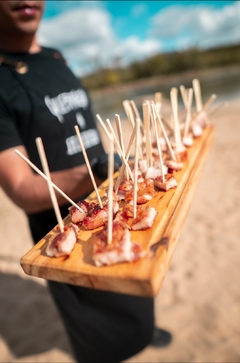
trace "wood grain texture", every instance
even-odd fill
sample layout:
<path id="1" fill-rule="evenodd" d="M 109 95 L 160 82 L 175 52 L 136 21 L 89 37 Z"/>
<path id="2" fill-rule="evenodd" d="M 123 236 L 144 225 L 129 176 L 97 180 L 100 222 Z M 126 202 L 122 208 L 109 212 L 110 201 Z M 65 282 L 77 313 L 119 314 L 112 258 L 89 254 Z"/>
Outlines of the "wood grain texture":
<path id="1" fill-rule="evenodd" d="M 134 263 L 122 263 L 111 266 L 95 267 L 92 258 L 92 247 L 95 233 L 99 230 L 89 231 L 80 231 L 77 242 L 69 258 L 53 258 L 46 256 L 44 252 L 53 231 L 51 231 L 37 244 L 21 258 L 21 266 L 26 274 L 51 280 L 102 290 L 149 297 L 157 295 L 160 289 L 174 252 L 176 245 L 189 211 L 194 195 L 214 134 L 214 126 L 208 126 L 201 137 L 194 140 L 194 145 L 188 149 L 188 158 L 182 170 L 175 173 L 175 177 L 178 183 L 177 187 L 166 192 L 160 192 L 147 204 L 156 208 L 158 213 L 152 228 L 145 231 L 131 231 L 132 240 L 141 244 L 143 248 L 148 251 L 146 257 Z M 105 181 L 99 188 L 102 196 L 109 182 Z M 68 215 L 63 222 L 67 224 L 71 219 Z M 96 199 L 96 194 L 92 193 L 88 199 Z"/>

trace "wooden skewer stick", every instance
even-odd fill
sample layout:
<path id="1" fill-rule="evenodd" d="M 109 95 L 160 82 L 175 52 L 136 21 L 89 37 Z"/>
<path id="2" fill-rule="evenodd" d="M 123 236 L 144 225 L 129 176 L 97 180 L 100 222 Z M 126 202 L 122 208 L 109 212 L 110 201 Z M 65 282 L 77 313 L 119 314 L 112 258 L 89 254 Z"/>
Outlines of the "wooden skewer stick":
<path id="1" fill-rule="evenodd" d="M 190 88 L 188 93 L 187 108 L 186 107 L 187 112 L 185 124 L 184 131 L 184 135 L 182 136 L 187 137 L 189 130 L 190 123 L 191 119 L 191 112 L 192 102 L 193 94 L 193 90 L 194 89 Z"/>
<path id="2" fill-rule="evenodd" d="M 154 104 L 157 112 L 160 117 L 161 114 L 162 103 L 161 105 L 162 94 L 160 92 L 156 92 L 154 95 L 154 100 L 155 100 Z M 151 129 L 151 125 L 153 125 L 152 117 L 153 117 L 151 109 L 152 106 L 150 105 L 154 102 L 153 101 L 149 102 L 148 100 L 146 101 L 145 101 L 148 106 L 150 115 L 150 131 Z M 158 133 L 159 137 L 161 135 L 161 131 L 159 123 L 157 123 Z M 151 165 L 152 167 L 152 164 Z"/>
<path id="3" fill-rule="evenodd" d="M 134 101 L 132 100 L 131 99 L 130 104 L 135 120 L 138 119 L 141 121 L 141 120 L 138 110 Z M 140 140 L 140 135 L 139 138 L 139 142 L 138 146 L 139 150 L 138 149 L 139 155 L 139 156 L 142 160 L 143 159 L 143 155 L 141 147 L 142 143 L 142 140 Z M 142 121 L 141 123 L 140 121 L 141 131 L 142 138 L 144 137 L 145 139 L 145 131 L 143 125 Z"/>
<path id="4" fill-rule="evenodd" d="M 158 115 L 161 116 L 162 99 L 162 93 L 158 92 L 157 91 L 154 95 L 155 105 L 156 110 Z M 161 128 L 160 130 L 159 125 L 157 122 L 158 132 L 159 136 L 161 133 Z M 151 110 L 151 106 L 149 101 L 147 101 L 148 105 L 149 105 L 149 109 Z M 150 110 L 150 119 L 152 116 L 152 114 Z M 152 121 L 151 123 L 153 123 Z"/>
<path id="5" fill-rule="evenodd" d="M 162 182 L 165 182 L 164 170 L 163 163 L 161 148 L 159 138 L 157 127 L 156 118 L 156 109 L 153 109 L 153 121 L 154 129 L 156 137 L 157 142 L 157 146 L 159 157 L 160 168 L 162 176 Z"/>
<path id="6" fill-rule="evenodd" d="M 47 181 L 50 195 L 53 206 L 58 223 L 61 232 L 65 231 L 64 230 L 64 224 L 61 215 L 59 207 L 54 190 L 51 183 L 51 178 L 47 160 L 42 142 L 42 140 L 39 136 L 37 139 L 36 137 L 36 143 L 39 155 L 42 165 L 45 174 L 47 178 Z"/>
<path id="7" fill-rule="evenodd" d="M 136 129 L 135 148 L 135 152 L 134 171 L 134 177 L 133 196 L 133 217 L 135 220 L 137 213 L 137 200 L 138 182 L 138 158 L 139 160 L 138 151 L 139 140 L 140 128 L 140 122 L 141 122 L 137 117 L 136 122 Z"/>
<path id="8" fill-rule="evenodd" d="M 146 139 L 146 153 L 147 165 L 148 169 L 151 165 L 152 167 L 152 147 L 151 143 L 150 126 L 150 118 L 149 105 L 145 103 L 144 102 L 142 106 L 143 108 L 143 120 L 145 129 Z"/>
<path id="9" fill-rule="evenodd" d="M 167 128 L 170 132 L 173 132 L 173 130 L 171 126 L 162 116 L 160 111 L 161 111 L 161 109 L 159 110 L 157 109 L 156 111 L 160 118 L 161 118 L 162 122 Z M 150 109 L 151 109 L 151 105 L 149 101 L 147 100 L 144 102 L 148 104 Z M 151 117 L 151 111 L 150 113 L 150 119 Z"/>
<path id="10" fill-rule="evenodd" d="M 171 133 L 173 133 L 173 128 L 168 121 L 165 121 L 167 120 L 163 118 L 161 114 L 161 118 L 160 116 L 162 122 L 169 131 Z M 171 123 L 172 125 L 172 122 Z"/>
<path id="11" fill-rule="evenodd" d="M 223 107 L 228 107 L 229 105 L 229 103 L 227 102 L 223 102 L 218 105 L 207 114 L 212 115 L 214 114 L 218 111 Z"/>
<path id="12" fill-rule="evenodd" d="M 157 91 L 154 95 L 156 109 L 159 114 L 161 109 L 162 103 L 162 93 L 158 92 Z"/>
<path id="13" fill-rule="evenodd" d="M 185 89 L 185 94 L 186 102 L 187 102 L 189 94 L 189 89 Z"/>
<path id="14" fill-rule="evenodd" d="M 202 111 L 206 111 L 210 106 L 211 104 L 216 98 L 217 97 L 216 94 L 212 94 L 208 100 L 203 106 Z"/>
<path id="15" fill-rule="evenodd" d="M 192 84 L 193 84 L 193 88 L 195 96 L 196 104 L 196 108 L 197 112 L 200 112 L 202 109 L 202 99 L 201 92 L 200 83 L 198 79 L 193 79 Z"/>
<path id="16" fill-rule="evenodd" d="M 176 151 L 177 153 L 182 151 L 182 146 L 180 130 L 178 116 L 178 112 L 177 93 L 177 88 L 172 88 L 171 92 L 170 92 L 173 115 L 174 129 L 174 134 L 176 146 Z"/>
<path id="17" fill-rule="evenodd" d="M 114 131 L 111 123 L 109 119 L 106 119 L 106 122 L 110 131 L 107 128 L 105 124 L 99 114 L 96 115 L 96 116 L 101 125 L 105 132 L 109 140 L 112 135 L 114 142 L 114 143 L 117 149 L 118 154 L 121 159 L 123 163 L 127 164 L 127 163 L 123 154 L 123 152 L 118 140 Z"/>
<path id="18" fill-rule="evenodd" d="M 157 108 L 156 107 L 156 111 L 159 116 L 159 118 L 160 116 L 163 123 L 168 129 L 171 132 L 173 132 L 173 130 L 170 124 L 162 117 L 161 112 L 161 110 L 162 104 L 160 108 L 157 107 L 157 105 L 157 103 L 155 103 L 155 105 Z M 147 100 L 144 102 L 146 103 L 150 106 L 149 107 L 151 111 L 151 105 L 152 101 L 151 103 Z M 151 112 L 150 110 L 150 112 L 150 119 L 152 115 Z"/>
<path id="19" fill-rule="evenodd" d="M 115 120 L 117 132 L 118 133 L 119 143 L 125 155 L 125 149 L 124 147 L 123 136 L 121 122 L 120 116 L 117 114 L 115 114 Z"/>
<path id="20" fill-rule="evenodd" d="M 33 169 L 41 176 L 46 180 L 48 180 L 47 179 L 46 175 L 31 162 L 26 156 L 22 154 L 19 150 L 15 149 L 14 151 Z M 78 209 L 83 213 L 84 213 L 80 206 L 73 201 L 59 188 L 52 182 L 51 183 L 54 189 L 58 191 L 67 201 Z"/>
<path id="21" fill-rule="evenodd" d="M 138 118 L 140 119 L 140 116 L 138 110 L 134 101 L 135 100 L 130 100 L 130 104 L 132 108 L 135 119 Z"/>
<path id="22" fill-rule="evenodd" d="M 132 109 L 133 113 L 133 114 L 136 120 L 137 118 L 141 121 L 140 123 L 140 127 L 142 136 L 144 136 L 144 129 L 143 124 L 141 120 L 141 118 L 136 105 L 134 100 L 130 100 L 130 105 Z"/>
<path id="23" fill-rule="evenodd" d="M 126 160 L 127 162 L 130 155 L 131 150 L 136 134 L 136 124 L 132 132 L 129 142 L 126 154 Z M 120 169 L 119 173 L 114 189 L 117 194 L 119 187 L 122 180 L 125 169 L 125 164 L 122 164 L 121 168 Z"/>
<path id="24" fill-rule="evenodd" d="M 159 123 L 163 134 L 166 142 L 172 159 L 176 162 L 176 157 L 174 153 L 169 139 L 165 129 L 162 122 L 161 118 L 157 113 L 154 105 L 152 103 L 152 113 L 153 115 L 155 111 L 156 119 L 157 119 Z"/>
<path id="25" fill-rule="evenodd" d="M 130 121 L 133 128 L 134 128 L 135 124 L 135 122 L 131 107 L 130 105 L 130 101 L 129 100 L 125 100 L 124 99 L 123 104 L 124 109 L 129 121 Z"/>
<path id="26" fill-rule="evenodd" d="M 122 151 L 115 134 L 114 133 L 113 137 L 114 143 L 117 149 L 118 154 L 122 161 L 125 165 L 129 173 L 131 179 L 133 180 L 133 175 L 131 170 L 129 166 L 127 161 L 123 155 Z M 109 140 L 111 136 L 104 123 L 99 114 L 95 115 L 103 128 L 108 138 Z M 114 136 L 115 135 L 115 138 Z"/>
<path id="27" fill-rule="evenodd" d="M 109 128 L 110 132 L 110 133 L 113 137 L 113 139 L 115 142 L 116 145 L 117 143 L 117 149 L 118 147 L 120 151 L 121 149 L 121 154 L 125 159 L 125 154 L 121 144 L 119 140 L 116 135 L 111 122 L 110 119 L 106 119 L 106 122 Z"/>
<path id="28" fill-rule="evenodd" d="M 205 112 L 209 107 L 213 101 L 215 99 L 216 99 L 217 96 L 214 94 L 212 94 L 208 100 L 207 102 L 206 100 L 206 102 L 202 108 L 203 109 L 199 112 L 192 118 L 190 123 L 191 123 L 196 120 L 196 118 L 200 116 L 205 113 Z"/>
<path id="29" fill-rule="evenodd" d="M 118 135 L 119 141 L 120 146 L 123 152 L 124 157 L 126 156 L 124 144 L 123 137 L 122 127 L 121 122 L 120 116 L 117 114 L 115 114 L 115 119 L 116 127 Z M 126 175 L 127 180 L 129 180 L 129 174 L 127 170 Z"/>
<path id="30" fill-rule="evenodd" d="M 109 184 L 108 189 L 108 244 L 112 243 L 112 238 L 113 218 L 113 184 L 114 164 L 114 153 L 113 138 L 111 134 L 109 139 L 110 143 L 109 157 L 108 162 L 108 180 Z"/>
<path id="31" fill-rule="evenodd" d="M 187 110 L 187 99 L 186 90 L 184 85 L 180 85 L 180 90 L 182 97 L 183 103 L 186 110 Z"/>
<path id="32" fill-rule="evenodd" d="M 95 191 L 98 201 L 100 208 L 103 208 L 103 206 L 101 198 L 99 194 L 98 188 L 96 184 L 95 180 L 91 167 L 87 154 L 85 148 L 81 135 L 79 129 L 79 128 L 76 124 L 75 129 L 76 133 L 82 150 L 87 168 Z"/>
<path id="33" fill-rule="evenodd" d="M 123 163 L 127 166 L 127 170 L 130 175 L 130 176 L 133 181 L 133 175 L 127 161 L 125 157 L 125 154 L 121 147 L 121 146 L 118 140 L 114 131 L 111 123 L 109 119 L 106 120 L 106 121 L 108 125 L 111 132 L 112 137 L 113 135 L 113 140 L 117 148 L 119 155 L 122 160 Z"/>

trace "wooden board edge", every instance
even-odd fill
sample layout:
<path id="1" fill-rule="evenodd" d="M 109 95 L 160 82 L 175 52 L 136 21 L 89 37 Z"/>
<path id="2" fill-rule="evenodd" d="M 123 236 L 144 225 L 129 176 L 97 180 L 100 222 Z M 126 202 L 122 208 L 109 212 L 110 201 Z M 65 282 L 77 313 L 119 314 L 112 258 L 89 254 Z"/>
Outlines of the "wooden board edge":
<path id="1" fill-rule="evenodd" d="M 201 158 L 199 154 L 197 166 L 196 168 L 192 170 L 189 178 L 176 205 L 174 212 L 165 229 L 162 236 L 162 242 L 160 245 L 153 258 L 153 267 L 151 273 L 152 289 L 154 297 L 158 294 L 170 264 L 180 236 L 183 228 L 185 224 L 192 202 L 199 180 L 201 176 L 202 170 L 206 162 L 209 149 L 213 140 L 215 130 L 213 126 L 210 132 L 202 145 L 200 152 L 201 152 Z M 184 205 L 185 210 L 184 217 L 182 220 L 178 217 L 181 210 Z M 193 180 L 195 183 L 193 187 Z"/>

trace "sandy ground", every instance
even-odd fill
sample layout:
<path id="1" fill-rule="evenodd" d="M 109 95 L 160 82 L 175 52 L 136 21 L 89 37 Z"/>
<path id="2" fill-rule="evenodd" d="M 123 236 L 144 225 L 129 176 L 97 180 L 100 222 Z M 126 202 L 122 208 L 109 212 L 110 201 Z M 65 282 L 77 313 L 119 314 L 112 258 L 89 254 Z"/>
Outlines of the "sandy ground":
<path id="1" fill-rule="evenodd" d="M 156 318 L 158 325 L 171 331 L 173 335 L 173 341 L 170 346 L 158 349 L 149 347 L 128 361 L 133 362 L 240 362 L 240 291 L 239 287 L 240 273 L 239 265 L 240 247 L 239 239 L 240 233 L 240 164 L 239 160 L 240 150 L 239 136 L 240 132 L 240 101 L 219 110 L 211 119 L 216 128 L 216 135 L 205 166 L 185 225 L 181 235 L 169 269 L 162 287 L 156 299 Z M 44 280 L 27 276 L 23 272 L 19 263 L 20 258 L 31 248 L 32 244 L 24 214 L 10 202 L 0 189 L 0 229 L 1 241 L 0 264 L 0 362 L 74 362 L 65 332 L 54 305 L 48 293 Z"/>

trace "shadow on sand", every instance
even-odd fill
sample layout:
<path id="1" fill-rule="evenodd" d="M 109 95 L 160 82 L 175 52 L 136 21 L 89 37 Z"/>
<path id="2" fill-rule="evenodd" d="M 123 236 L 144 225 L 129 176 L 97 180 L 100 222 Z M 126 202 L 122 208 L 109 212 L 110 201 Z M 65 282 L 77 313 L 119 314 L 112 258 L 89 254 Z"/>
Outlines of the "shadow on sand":
<path id="1" fill-rule="evenodd" d="M 15 357 L 20 357 L 39 354 L 55 348 L 64 351 L 71 355 L 71 350 L 68 339 L 57 311 L 49 293 L 47 288 L 30 279 L 24 279 L 14 274 L 5 274 L 0 272 L 0 334 L 8 346 L 8 348 Z"/>

